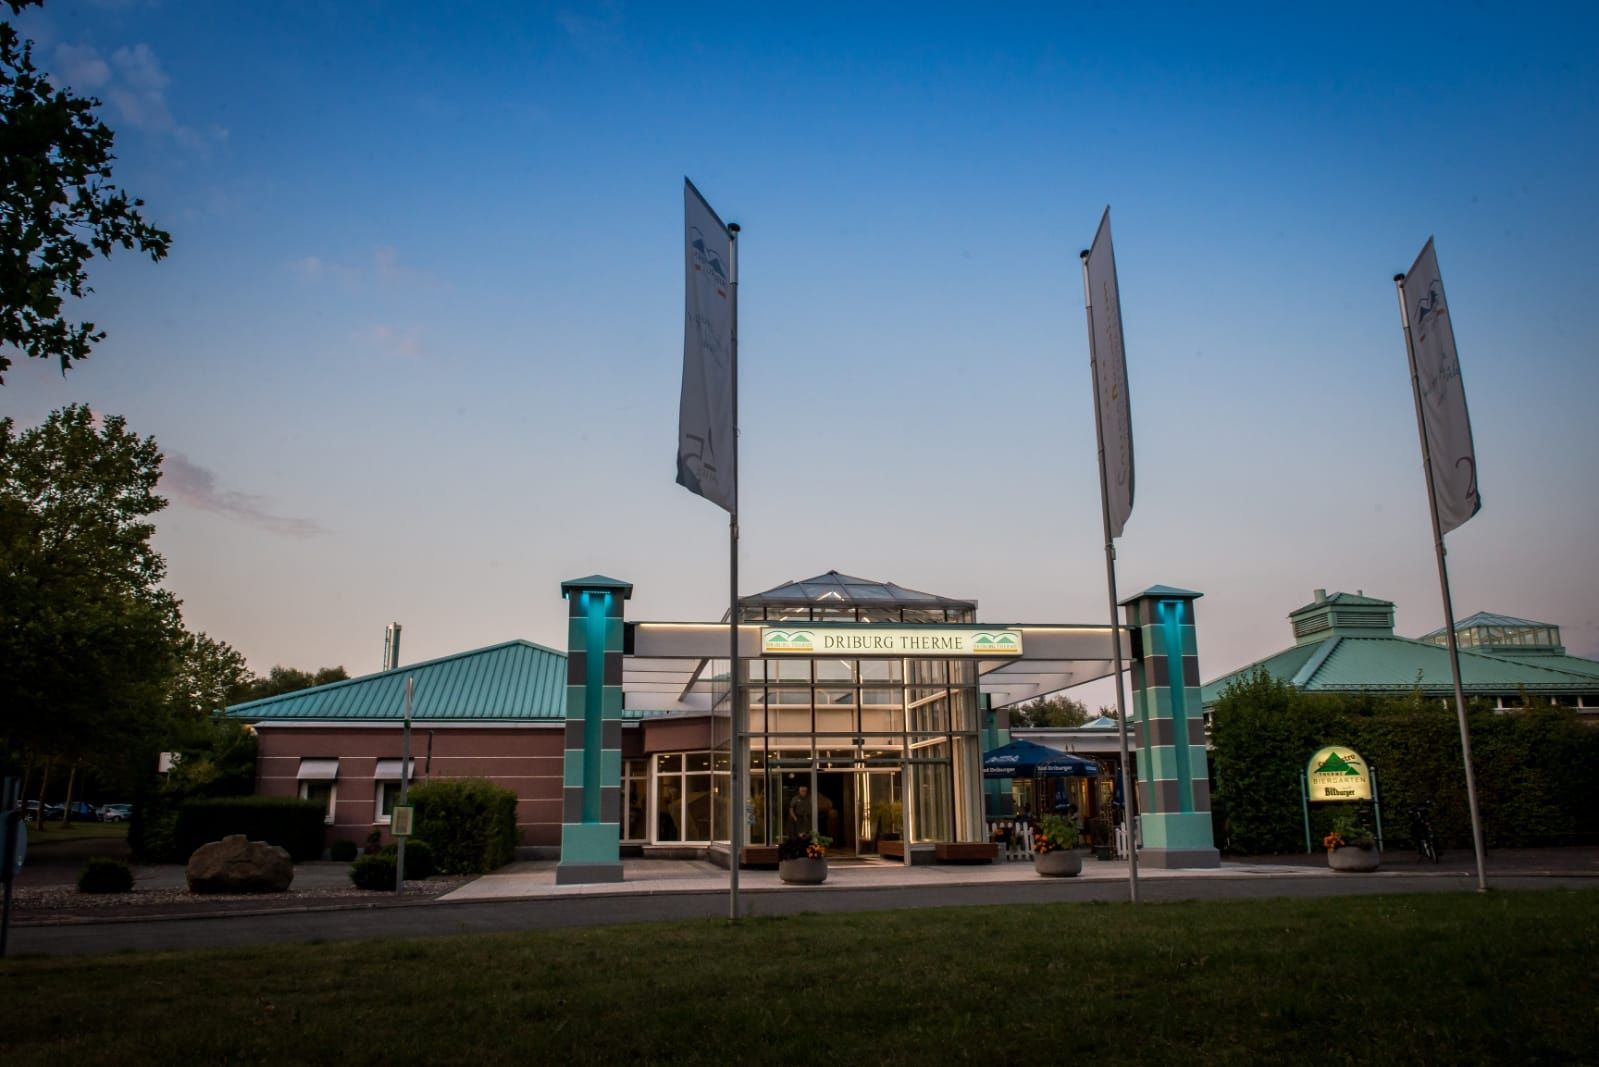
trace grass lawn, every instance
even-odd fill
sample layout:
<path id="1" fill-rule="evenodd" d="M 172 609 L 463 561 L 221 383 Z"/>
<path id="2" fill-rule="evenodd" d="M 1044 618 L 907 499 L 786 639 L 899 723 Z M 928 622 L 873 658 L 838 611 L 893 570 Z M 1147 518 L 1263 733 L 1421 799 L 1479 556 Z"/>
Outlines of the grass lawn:
<path id="1" fill-rule="evenodd" d="M 1599 890 L 1142 905 L 1096 904 L 948 909 L 671 924 L 81 959 L 25 959 L 0 963 L 7 1014 L 3 1051 L 7 1064 L 76 1062 L 297 1063 L 660 1061 L 829 1065 L 860 1062 L 1094 1063 L 1592 1062 L 1599 1053 L 1599 1012 L 1592 971 L 1599 954 Z"/>

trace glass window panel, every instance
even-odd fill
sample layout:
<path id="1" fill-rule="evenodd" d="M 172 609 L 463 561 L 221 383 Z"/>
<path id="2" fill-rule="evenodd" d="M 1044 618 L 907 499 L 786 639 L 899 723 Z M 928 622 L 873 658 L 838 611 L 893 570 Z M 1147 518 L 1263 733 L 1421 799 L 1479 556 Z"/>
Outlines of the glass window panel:
<path id="1" fill-rule="evenodd" d="M 815 690 L 815 702 L 819 705 L 828 705 L 832 706 L 845 705 L 852 705 L 855 700 L 855 691 L 852 687 L 847 689 L 837 688 L 825 689 L 819 688 Z"/>
<path id="2" fill-rule="evenodd" d="M 860 678 L 864 681 L 868 680 L 877 681 L 899 681 L 901 674 L 901 661 L 897 659 L 883 658 L 874 658 L 859 661 Z"/>
<path id="3" fill-rule="evenodd" d="M 826 659 L 815 660 L 816 672 L 816 678 L 818 682 L 831 681 L 839 681 L 852 682 L 856 676 L 855 662 L 850 660 Z"/>
<path id="4" fill-rule="evenodd" d="M 730 829 L 732 824 L 730 775 L 718 774 L 713 777 L 712 785 L 713 793 L 712 840 L 731 840 Z"/>
<path id="5" fill-rule="evenodd" d="M 713 839 L 711 822 L 712 812 L 712 774 L 691 774 L 684 777 L 684 800 L 683 841 L 709 841 Z"/>
<path id="6" fill-rule="evenodd" d="M 816 709 L 816 728 L 819 733 L 852 733 L 856 728 L 856 719 L 854 707 L 820 707 Z"/>
<path id="7" fill-rule="evenodd" d="M 707 771 L 711 769 L 711 755 L 707 752 L 685 754 L 686 770 L 691 771 Z"/>
<path id="8" fill-rule="evenodd" d="M 647 839 L 647 781 L 630 777 L 625 784 L 625 820 L 622 833 L 623 839 L 637 841 Z"/>
<path id="9" fill-rule="evenodd" d="M 953 841 L 951 768 L 946 765 L 913 765 L 911 771 L 914 787 L 913 839 L 918 842 Z"/>
<path id="10" fill-rule="evenodd" d="M 794 659 L 777 659 L 767 661 L 777 667 L 776 679 L 784 681 L 800 681 L 809 682 L 811 678 L 811 665 L 809 660 L 796 658 Z"/>
<path id="11" fill-rule="evenodd" d="M 680 776 L 659 776 L 657 780 L 656 805 L 657 813 L 656 840 L 662 842 L 674 842 L 684 840 L 682 833 L 682 789 Z"/>

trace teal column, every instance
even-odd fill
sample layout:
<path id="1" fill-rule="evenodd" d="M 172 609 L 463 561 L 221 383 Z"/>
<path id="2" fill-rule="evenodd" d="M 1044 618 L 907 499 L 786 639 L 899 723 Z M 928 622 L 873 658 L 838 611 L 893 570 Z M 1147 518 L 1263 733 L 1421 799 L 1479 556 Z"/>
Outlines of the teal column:
<path id="1" fill-rule="evenodd" d="M 624 602 L 630 598 L 632 585 L 599 575 L 562 583 L 562 595 L 569 602 L 568 669 L 565 709 L 561 858 L 557 870 L 557 884 L 622 881 L 620 856 L 622 684 L 624 645 Z"/>
<path id="2" fill-rule="evenodd" d="M 1218 867 L 1219 857 L 1213 838 L 1194 608 L 1194 602 L 1203 594 L 1157 585 L 1122 602 L 1125 623 L 1133 633 L 1132 714 L 1139 741 L 1137 795 L 1142 831 L 1141 864 L 1159 868 Z"/>

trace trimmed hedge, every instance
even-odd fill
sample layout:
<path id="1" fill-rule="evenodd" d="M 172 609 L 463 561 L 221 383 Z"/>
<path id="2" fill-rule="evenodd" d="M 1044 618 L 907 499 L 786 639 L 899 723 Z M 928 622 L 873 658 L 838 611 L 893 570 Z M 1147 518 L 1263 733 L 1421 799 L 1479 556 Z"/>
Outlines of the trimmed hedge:
<path id="1" fill-rule="evenodd" d="M 378 853 L 364 856 L 355 861 L 349 872 L 352 883 L 358 888 L 371 891 L 393 891 L 395 887 L 396 867 L 396 860 L 393 853 Z"/>
<path id="2" fill-rule="evenodd" d="M 1430 820 L 1445 848 L 1470 848 L 1470 825 L 1457 720 L 1453 705 L 1418 696 L 1305 693 L 1260 673 L 1224 691 L 1211 716 L 1216 798 L 1229 819 L 1231 851 L 1246 853 L 1296 852 L 1305 847 L 1298 774 L 1315 751 L 1327 744 L 1348 744 L 1377 769 L 1385 846 L 1411 847 L 1407 809 L 1416 802 L 1431 803 Z M 1572 710 L 1541 706 L 1503 714 L 1479 704 L 1467 710 L 1485 842 L 1493 848 L 1575 843 L 1599 840 L 1599 807 L 1592 802 L 1599 756 L 1599 731 L 1580 722 Z M 1344 804 L 1318 804 L 1310 807 L 1313 848 Z"/>
<path id="3" fill-rule="evenodd" d="M 344 862 L 354 861 L 359 853 L 359 848 L 355 843 L 346 839 L 341 839 L 334 842 L 330 847 L 330 860 Z"/>
<path id="4" fill-rule="evenodd" d="M 324 849 L 326 807 L 321 801 L 282 797 L 249 796 L 196 799 L 185 802 L 179 812 L 175 834 L 178 855 L 187 858 L 200 846 L 233 834 L 242 834 L 254 841 L 262 841 L 283 847 L 296 863 L 319 859 Z"/>
<path id="5" fill-rule="evenodd" d="M 412 787 L 408 797 L 415 809 L 413 842 L 421 841 L 430 846 L 438 872 L 449 874 L 476 874 L 496 869 L 512 860 L 517 843 L 516 794 L 481 778 L 431 780 Z"/>
<path id="6" fill-rule="evenodd" d="M 405 874 L 407 880 L 421 880 L 431 877 L 435 871 L 433 852 L 426 842 L 413 838 L 407 840 L 405 859 Z M 383 848 L 378 855 L 387 855 L 397 863 L 397 844 L 391 843 Z"/>
<path id="7" fill-rule="evenodd" d="M 88 860 L 77 879 L 77 890 L 86 893 L 126 893 L 132 891 L 134 879 L 128 864 L 111 858 L 95 857 Z"/>
<path id="8" fill-rule="evenodd" d="M 397 869 L 397 845 L 391 844 L 374 854 L 363 856 L 352 865 L 349 876 L 357 888 L 378 891 L 394 891 Z M 426 843 L 412 839 L 406 843 L 406 880 L 411 881 L 429 878 L 434 870 L 432 853 Z"/>

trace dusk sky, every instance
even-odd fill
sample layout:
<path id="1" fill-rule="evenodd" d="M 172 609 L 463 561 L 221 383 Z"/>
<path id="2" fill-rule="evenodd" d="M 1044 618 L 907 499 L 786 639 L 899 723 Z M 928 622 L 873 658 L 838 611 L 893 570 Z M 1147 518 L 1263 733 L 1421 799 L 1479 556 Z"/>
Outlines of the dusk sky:
<path id="1" fill-rule="evenodd" d="M 91 268 L 96 294 L 77 310 L 111 335 L 72 372 L 18 356 L 0 391 L 0 410 L 28 426 L 70 401 L 124 416 L 168 455 L 158 539 L 189 625 L 235 645 L 254 666 L 379 668 L 385 623 L 402 621 L 407 663 L 518 637 L 565 647 L 561 580 L 599 572 L 635 583 L 631 619 L 716 619 L 727 606 L 727 515 L 674 484 L 683 323 L 682 178 L 690 177 L 724 219 L 740 222 L 743 593 L 832 569 L 977 601 L 986 622 L 1106 622 L 1104 568 L 1080 253 L 1111 204 L 1124 315 L 1138 491 L 1118 557 L 1123 595 L 1158 582 L 1197 590 L 1201 671 L 1206 680 L 1292 643 L 1285 616 L 1321 587 L 1394 599 L 1400 634 L 1415 636 L 1443 623 L 1394 275 L 1435 235 L 1473 421 L 1484 508 L 1447 542 L 1457 616 L 1490 610 L 1558 624 L 1572 653 L 1599 657 L 1599 330 L 1594 313 L 1599 220 L 1599 5 L 1373 5 L 1331 15 L 1274 4 L 1219 18 L 1206 5 L 852 6 L 84 3 L 54 2 L 17 20 L 57 79 L 96 98 L 117 136 L 117 178 L 173 236 L 172 256 L 156 266 L 127 252 Z"/>

